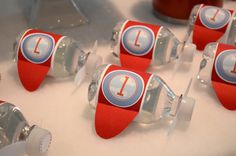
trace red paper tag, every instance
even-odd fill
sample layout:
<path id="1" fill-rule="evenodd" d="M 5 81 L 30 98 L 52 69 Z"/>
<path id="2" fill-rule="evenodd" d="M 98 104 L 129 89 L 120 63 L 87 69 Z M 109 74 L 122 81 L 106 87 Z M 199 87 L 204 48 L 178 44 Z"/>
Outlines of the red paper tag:
<path id="1" fill-rule="evenodd" d="M 0 100 L 0 105 L 4 103 L 5 102 Z"/>
<path id="2" fill-rule="evenodd" d="M 198 9 L 197 17 L 193 30 L 193 43 L 196 44 L 198 50 L 203 50 L 208 43 L 217 41 L 224 35 L 226 31 L 230 21 L 231 21 L 233 12 L 232 10 L 228 10 L 213 6 L 211 6 L 201 5 L 199 11 Z"/>
<path id="3" fill-rule="evenodd" d="M 215 55 L 215 59 L 213 68 L 212 73 L 212 84 L 217 96 L 224 107 L 230 110 L 236 110 L 236 95 L 235 97 L 236 89 L 236 46 L 227 45 L 225 44 L 218 44 L 218 47 Z"/>
<path id="4" fill-rule="evenodd" d="M 156 41 L 158 33 L 161 27 L 160 26 L 143 23 L 132 21 L 127 21 L 124 25 L 121 31 L 120 38 L 120 61 L 122 66 L 134 69 L 145 71 L 149 66 L 151 62 L 153 55 L 153 53 L 155 50 Z"/>
<path id="5" fill-rule="evenodd" d="M 132 122 L 139 112 L 141 106 L 143 101 L 143 97 L 145 93 L 146 87 L 149 82 L 151 75 L 147 73 L 138 71 L 131 70 L 127 70 L 126 68 L 110 65 L 106 70 L 102 79 L 99 90 L 98 101 L 95 118 L 95 125 L 97 134 L 104 139 L 108 139 L 114 137 L 120 133 Z"/>
<path id="6" fill-rule="evenodd" d="M 52 55 L 55 51 L 57 45 L 62 37 L 62 35 L 58 35 L 45 32 L 39 30 L 35 30 L 31 29 L 26 31 L 22 37 L 19 42 L 18 53 L 18 71 L 19 77 L 24 87 L 29 91 L 33 91 L 37 89 L 40 85 L 46 76 L 50 68 Z"/>

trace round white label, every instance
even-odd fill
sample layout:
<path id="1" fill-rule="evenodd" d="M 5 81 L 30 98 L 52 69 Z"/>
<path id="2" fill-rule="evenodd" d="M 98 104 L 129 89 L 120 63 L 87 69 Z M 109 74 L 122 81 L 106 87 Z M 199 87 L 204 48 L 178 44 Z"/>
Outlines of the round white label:
<path id="1" fill-rule="evenodd" d="M 217 75 L 223 80 L 229 83 L 236 84 L 236 50 L 226 50 L 222 52 L 217 56 L 215 63 L 215 67 Z"/>
<path id="2" fill-rule="evenodd" d="M 132 26 L 127 29 L 126 29 L 122 35 L 122 44 L 126 51 L 131 54 L 137 56 L 141 56 L 145 55 L 150 52 L 151 49 L 153 48 L 155 40 L 155 36 L 152 30 L 149 28 L 145 26 Z"/>
<path id="3" fill-rule="evenodd" d="M 133 72 L 124 70 L 118 70 L 110 72 L 106 75 L 102 83 L 102 91 L 106 99 L 112 104 L 119 107 L 129 107 L 135 104 L 139 100 L 143 93 L 144 87 L 144 82 L 141 76 Z"/>
<path id="4" fill-rule="evenodd" d="M 54 38 L 49 35 L 41 33 L 35 33 L 27 35 L 22 41 L 21 48 L 21 49 L 23 56 L 29 61 L 36 64 L 40 64 L 46 62 L 52 54 L 55 46 L 55 43 Z"/>
<path id="5" fill-rule="evenodd" d="M 220 8 L 212 6 L 204 6 L 200 11 L 200 19 L 203 25 L 207 27 L 207 28 L 214 29 L 219 29 L 225 26 L 229 22 L 231 17 L 231 13 L 227 10 Z"/>

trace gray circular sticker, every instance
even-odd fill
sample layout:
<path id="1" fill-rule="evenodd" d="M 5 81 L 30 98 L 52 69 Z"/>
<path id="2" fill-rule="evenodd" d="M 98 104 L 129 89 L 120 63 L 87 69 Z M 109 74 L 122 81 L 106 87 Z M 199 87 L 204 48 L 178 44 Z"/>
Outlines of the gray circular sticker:
<path id="1" fill-rule="evenodd" d="M 41 33 L 33 33 L 35 34 L 30 34 L 25 37 L 22 41 L 21 48 L 23 56 L 29 61 L 36 64 L 40 64 L 45 62 L 48 60 L 52 53 L 54 49 L 55 43 L 54 38 L 53 38 L 49 35 Z"/>
<path id="2" fill-rule="evenodd" d="M 136 56 L 142 56 L 147 54 L 153 48 L 155 40 L 155 36 L 152 30 L 149 28 L 145 26 L 132 26 L 125 30 L 122 36 L 122 44 L 123 46 L 126 50 L 129 53 Z"/>
<path id="3" fill-rule="evenodd" d="M 234 49 L 230 50 L 226 50 L 220 53 L 217 57 L 215 63 L 215 67 L 217 75 L 223 80 L 229 83 L 236 84 L 236 50 L 232 50 Z"/>
<path id="4" fill-rule="evenodd" d="M 200 11 L 200 19 L 203 25 L 207 27 L 207 28 L 214 29 L 219 29 L 224 27 L 229 22 L 231 17 L 231 13 L 228 10 L 212 6 L 204 6 Z"/>
<path id="5" fill-rule="evenodd" d="M 117 70 L 111 72 L 106 75 L 102 83 L 102 91 L 106 99 L 112 104 L 118 107 L 122 107 L 124 108 L 133 106 L 141 97 L 143 93 L 144 87 L 144 82 L 141 76 L 133 72 L 124 70 Z"/>

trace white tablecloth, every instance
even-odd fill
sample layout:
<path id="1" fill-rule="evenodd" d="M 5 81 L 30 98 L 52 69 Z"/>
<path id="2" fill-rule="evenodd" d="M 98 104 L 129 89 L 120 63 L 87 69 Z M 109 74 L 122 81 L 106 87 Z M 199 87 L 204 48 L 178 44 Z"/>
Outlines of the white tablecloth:
<path id="1" fill-rule="evenodd" d="M 60 81 L 51 78 L 47 78 L 38 90 L 32 93 L 25 90 L 22 86 L 18 78 L 16 66 L 11 59 L 12 52 L 12 44 L 17 34 L 26 27 L 26 23 L 21 11 L 17 0 L 4 0 L 0 2 L 0 71 L 3 79 L 0 82 L 0 99 L 6 100 L 19 106 L 30 123 L 39 125 L 50 130 L 53 135 L 53 140 L 48 156 L 87 156 L 85 155 L 115 156 L 125 155 L 148 156 L 232 156 L 236 155 L 236 112 L 224 109 L 220 104 L 212 88 L 201 88 L 194 79 L 189 95 L 196 99 L 196 104 L 191 123 L 187 129 L 176 128 L 174 132 L 169 136 L 166 135 L 168 128 L 157 125 L 142 127 L 136 124 L 132 124 L 119 136 L 109 140 L 102 139 L 96 135 L 94 127 L 94 115 L 88 104 L 87 97 L 87 90 L 89 81 L 84 82 L 80 88 L 76 91 L 72 79 Z M 111 57 L 109 46 L 109 41 L 111 29 L 118 20 L 127 18 L 154 23 L 166 26 L 171 29 L 178 38 L 182 39 L 186 30 L 186 26 L 168 24 L 157 19 L 152 13 L 151 0 L 119 0 L 115 1 L 109 0 L 98 1 L 94 0 L 87 1 L 81 0 L 81 9 L 90 20 L 92 24 L 68 30 L 56 30 L 61 33 L 75 37 L 80 41 L 83 49 L 88 50 L 93 45 L 93 41 L 97 39 L 99 42 L 98 53 L 103 56 L 105 63 L 119 63 Z M 170 86 L 177 94 L 182 94 L 187 86 L 188 79 L 195 74 L 198 69 L 201 54 L 197 53 L 193 63 L 194 70 L 190 72 L 181 71 L 172 77 L 171 64 L 156 70 L 152 69 L 151 72 L 158 73 Z M 225 2 L 225 8 L 236 9 L 236 2 Z"/>

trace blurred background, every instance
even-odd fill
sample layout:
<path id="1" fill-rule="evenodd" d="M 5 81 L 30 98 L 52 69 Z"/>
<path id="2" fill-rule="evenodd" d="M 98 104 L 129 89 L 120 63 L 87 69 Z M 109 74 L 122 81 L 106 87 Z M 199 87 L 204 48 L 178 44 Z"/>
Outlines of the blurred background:
<path id="1" fill-rule="evenodd" d="M 57 18 L 61 25 L 56 29 L 49 29 L 50 31 L 71 36 L 78 40 L 85 49 L 92 46 L 95 40 L 99 40 L 99 45 L 105 45 L 109 44 L 112 29 L 118 21 L 126 19 L 132 19 L 161 25 L 169 27 L 170 29 L 174 27 L 176 28 L 186 26 L 188 17 L 193 5 L 196 3 L 200 3 L 213 4 L 219 6 L 223 5 L 223 0 L 191 0 L 193 1 L 185 0 L 133 0 L 129 1 L 123 0 L 116 1 L 108 0 L 51 0 L 2 0 L 0 7 L 0 38 L 1 44 L 0 51 L 1 55 L 0 60 L 4 60 L 5 58 L 9 58 L 12 50 L 12 45 L 17 35 L 28 27 L 32 26 L 47 30 L 50 26 L 49 22 L 56 23 Z M 171 24 L 177 18 L 183 25 Z M 78 27 L 75 26 L 85 22 Z M 68 6 L 70 2 L 72 6 Z M 165 17 L 170 15 L 170 18 Z M 74 23 L 75 27 L 72 27 Z"/>
<path id="2" fill-rule="evenodd" d="M 196 105 L 191 123 L 191 125 L 188 130 L 179 130 L 169 137 L 166 134 L 166 129 L 160 126 L 140 127 L 134 124 L 129 127 L 122 135 L 112 140 L 102 140 L 96 134 L 94 128 L 94 115 L 88 107 L 87 96 L 88 80 L 79 88 L 77 92 L 74 92 L 75 87 L 72 79 L 60 82 L 50 79 L 46 79 L 40 90 L 32 93 L 27 92 L 22 86 L 18 78 L 16 67 L 12 60 L 13 52 L 13 44 L 17 35 L 22 31 L 29 27 L 29 18 L 41 10 L 41 17 L 49 16 L 48 12 L 62 23 L 65 15 L 72 22 L 84 21 L 77 27 L 73 25 L 48 30 L 50 31 L 70 36 L 79 41 L 83 50 L 87 51 L 91 49 L 95 40 L 98 40 L 98 52 L 104 59 L 105 63 L 118 63 L 111 59 L 110 48 L 110 41 L 112 29 L 119 20 L 130 19 L 166 26 L 182 41 L 187 29 L 186 13 L 192 9 L 185 6 L 192 6 L 191 0 L 102 0 L 77 0 L 73 1 L 74 11 L 71 6 L 63 5 L 65 9 L 59 7 L 53 7 L 53 3 L 66 2 L 72 2 L 69 0 L 0 0 L 0 73 L 2 73 L 2 80 L 0 83 L 0 98 L 6 100 L 15 104 L 21 108 L 26 117 L 30 122 L 35 123 L 52 131 L 53 135 L 53 143 L 48 156 L 102 155 L 103 156 L 119 155 L 154 156 L 158 155 L 165 156 L 174 156 L 178 155 L 185 156 L 197 156 L 201 155 L 206 156 L 236 156 L 236 151 L 235 147 L 236 141 L 236 123 L 235 112 L 230 111 L 223 109 L 212 89 L 198 90 L 193 84 L 193 88 L 190 92 L 190 96 L 196 99 Z M 181 94 L 186 88 L 189 77 L 185 75 L 185 72 L 179 74 L 174 79 L 170 79 L 170 75 L 171 71 L 168 70 L 169 65 L 164 68 L 153 72 L 161 76 L 176 92 L 176 94 Z M 229 0 L 224 1 L 216 0 L 212 2 L 223 7 L 236 10 L 236 2 Z M 201 54 L 197 53 L 193 66 L 198 69 L 201 58 Z M 155 1 L 155 9 L 159 9 L 158 16 L 154 13 L 153 6 L 153 1 Z M 164 9 L 160 10 L 159 6 L 164 6 L 172 11 L 166 13 Z M 177 16 L 176 11 L 187 9 L 187 11 Z M 45 3 L 41 5 L 36 5 L 39 1 L 43 2 L 48 2 L 49 6 Z M 170 18 L 163 17 L 165 14 L 173 17 Z M 32 12 L 28 9 L 34 7 Z M 76 16 L 69 16 L 70 13 Z M 63 17 L 57 16 L 60 13 Z M 173 18 L 180 18 L 180 21 Z"/>

